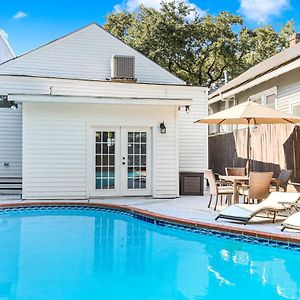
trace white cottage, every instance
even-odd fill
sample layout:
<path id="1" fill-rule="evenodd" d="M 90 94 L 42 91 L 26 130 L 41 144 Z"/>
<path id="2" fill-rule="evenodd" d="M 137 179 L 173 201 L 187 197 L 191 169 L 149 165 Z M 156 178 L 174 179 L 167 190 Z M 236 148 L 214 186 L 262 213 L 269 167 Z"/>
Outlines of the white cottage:
<path id="1" fill-rule="evenodd" d="M 124 43 L 96 24 L 92 24 L 0 65 L 0 94 L 5 103 L 17 104 L 22 127 L 18 128 L 19 124 L 8 128 L 11 132 L 11 136 L 0 127 L 0 133 L 3 139 L 0 143 L 22 144 L 22 194 L 24 199 L 74 199 L 107 196 L 151 196 L 157 198 L 173 198 L 179 196 L 179 172 L 200 172 L 207 167 L 207 129 L 193 122 L 207 114 L 207 88 L 187 86 L 184 82 Z M 5 152 L 8 158 L 1 161 L 0 172 L 4 173 L 15 168 L 14 163 L 9 161 L 12 154 Z M 22 137 L 16 141 L 12 134 L 18 130 L 22 130 Z"/>

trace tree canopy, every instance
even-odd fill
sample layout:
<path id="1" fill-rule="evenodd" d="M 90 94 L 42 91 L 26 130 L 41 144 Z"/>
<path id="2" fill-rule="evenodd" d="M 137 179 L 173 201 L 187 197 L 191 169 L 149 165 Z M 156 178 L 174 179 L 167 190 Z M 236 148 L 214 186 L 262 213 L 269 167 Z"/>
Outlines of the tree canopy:
<path id="1" fill-rule="evenodd" d="M 157 63 L 190 84 L 211 87 L 216 87 L 224 82 L 224 71 L 228 74 L 229 79 L 234 78 L 252 66 L 281 51 L 289 45 L 289 36 L 294 33 L 294 21 L 288 21 L 277 32 L 271 24 L 252 29 L 245 27 L 242 17 L 228 12 L 222 12 L 215 16 L 208 14 L 200 16 L 195 9 L 183 2 L 174 0 L 173 2 L 162 2 L 160 11 L 140 5 L 139 10 L 131 13 L 126 11 L 114 12 L 108 15 L 104 27 L 113 34 Z"/>

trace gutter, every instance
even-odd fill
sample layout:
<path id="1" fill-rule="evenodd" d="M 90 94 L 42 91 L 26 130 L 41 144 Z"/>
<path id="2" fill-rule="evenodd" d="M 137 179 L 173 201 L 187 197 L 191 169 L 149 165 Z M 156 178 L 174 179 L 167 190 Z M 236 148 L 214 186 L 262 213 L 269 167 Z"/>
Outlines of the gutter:
<path id="1" fill-rule="evenodd" d="M 223 98 L 230 97 L 236 94 L 246 90 L 262 83 L 271 79 L 279 76 L 296 69 L 300 67 L 300 58 L 298 57 L 285 63 L 264 73 L 262 73 L 246 81 L 245 81 L 241 84 L 224 91 L 223 92 L 218 90 L 214 92 L 211 96 L 210 98 L 210 95 L 207 103 L 212 104 L 221 100 L 222 102 L 222 99 L 220 99 L 220 92 L 224 94 L 222 96 Z M 285 65 L 288 68 L 284 69 Z M 217 93 L 218 91 L 219 95 L 215 93 Z"/>
<path id="2" fill-rule="evenodd" d="M 192 104 L 192 98 L 176 98 L 158 97 L 154 98 L 132 97 L 125 97 L 89 96 L 64 95 L 52 94 L 8 94 L 8 100 L 17 103 L 27 102 L 54 103 L 73 103 L 96 104 L 104 104 L 111 105 L 115 104 L 119 105 L 121 104 L 128 105 L 144 105 L 167 106 L 188 106 Z"/>

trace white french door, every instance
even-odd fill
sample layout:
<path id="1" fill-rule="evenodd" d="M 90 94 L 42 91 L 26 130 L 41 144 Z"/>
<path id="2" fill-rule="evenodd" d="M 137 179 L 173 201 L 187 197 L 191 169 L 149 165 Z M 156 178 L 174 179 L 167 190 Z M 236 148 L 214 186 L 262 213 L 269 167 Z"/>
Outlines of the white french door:
<path id="1" fill-rule="evenodd" d="M 151 195 L 151 132 L 150 128 L 110 127 L 112 128 L 98 128 L 93 130 L 93 140 L 94 138 L 93 149 L 94 158 L 93 171 L 92 196 L 116 196 L 129 195 L 133 196 L 144 195 Z"/>
<path id="2" fill-rule="evenodd" d="M 142 128 L 121 128 L 121 138 L 122 144 L 121 148 L 122 152 L 122 162 L 121 177 L 122 195 L 151 195 L 151 133 L 150 129 Z"/>
<path id="3" fill-rule="evenodd" d="M 120 183 L 120 171 L 119 167 L 120 161 L 120 130 L 117 128 L 99 128 L 93 132 L 94 145 L 93 150 L 94 161 L 93 168 L 93 180 L 92 184 L 93 195 L 110 196 L 117 195 Z"/>

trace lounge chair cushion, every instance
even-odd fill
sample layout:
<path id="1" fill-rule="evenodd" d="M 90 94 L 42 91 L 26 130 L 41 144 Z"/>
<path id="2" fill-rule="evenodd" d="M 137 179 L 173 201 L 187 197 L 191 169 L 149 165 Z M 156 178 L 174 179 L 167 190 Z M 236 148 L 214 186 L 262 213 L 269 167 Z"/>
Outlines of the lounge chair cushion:
<path id="1" fill-rule="evenodd" d="M 270 189 L 270 192 L 276 192 L 276 186 L 272 186 Z M 284 188 L 280 187 L 279 186 L 279 191 L 282 192 L 284 192 Z"/>
<path id="2" fill-rule="evenodd" d="M 285 209 L 283 205 L 279 202 L 292 203 L 297 203 L 300 197 L 300 193 L 273 192 L 269 195 L 267 199 L 258 204 L 236 204 L 232 205 L 220 212 L 218 217 L 223 218 L 237 220 L 249 220 L 258 213 L 264 211 L 280 211 Z"/>
<path id="3" fill-rule="evenodd" d="M 282 223 L 283 227 L 291 228 L 300 230 L 300 212 L 298 212 L 290 216 Z"/>
<path id="4" fill-rule="evenodd" d="M 252 213 L 257 210 L 256 206 L 258 205 L 256 204 L 251 204 L 253 205 L 245 204 L 235 204 L 237 205 L 232 205 L 225 209 L 220 213 L 220 216 L 225 216 L 232 217 L 232 219 L 246 219 L 251 218 Z"/>

